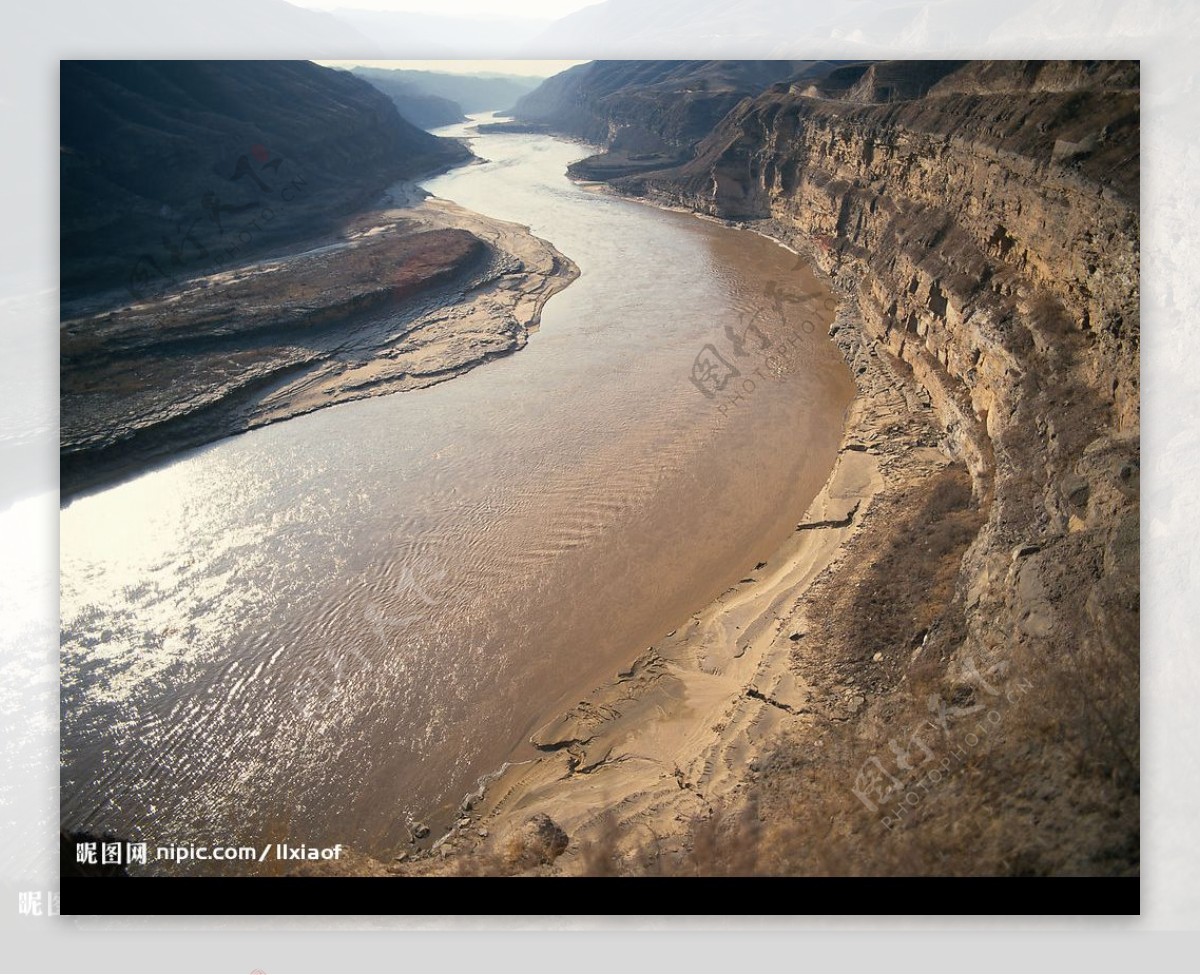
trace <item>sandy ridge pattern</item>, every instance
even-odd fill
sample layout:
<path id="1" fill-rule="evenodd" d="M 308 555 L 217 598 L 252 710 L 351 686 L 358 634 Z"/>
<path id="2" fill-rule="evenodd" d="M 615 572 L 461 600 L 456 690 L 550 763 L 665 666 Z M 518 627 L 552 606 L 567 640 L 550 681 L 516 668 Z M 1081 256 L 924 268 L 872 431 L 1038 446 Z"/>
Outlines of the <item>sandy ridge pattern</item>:
<path id="1" fill-rule="evenodd" d="M 597 867 L 587 851 L 600 848 L 613 863 L 642 861 L 648 849 L 658 856 L 684 853 L 698 823 L 746 798 L 750 776 L 768 747 L 784 732 L 810 737 L 817 748 L 824 728 L 853 718 L 864 706 L 863 696 L 821 667 L 797 667 L 797 656 L 820 657 L 822 648 L 805 646 L 815 588 L 851 585 L 844 556 L 870 519 L 876 502 L 951 465 L 950 456 L 938 446 L 940 432 L 931 405 L 906 379 L 904 367 L 884 349 L 864 339 L 854 298 L 843 294 L 835 315 L 823 321 L 855 374 L 858 396 L 850 406 L 835 467 L 789 538 L 766 562 L 748 568 L 745 578 L 637 656 L 610 680 L 535 732 L 530 741 L 544 754 L 531 761 L 508 765 L 462 802 L 458 820 L 439 836 L 436 831 L 390 867 L 374 860 L 374 872 L 422 874 L 524 870 L 551 875 L 590 873 Z M 559 855 L 519 862 L 531 825 L 548 819 L 570 839 Z"/>

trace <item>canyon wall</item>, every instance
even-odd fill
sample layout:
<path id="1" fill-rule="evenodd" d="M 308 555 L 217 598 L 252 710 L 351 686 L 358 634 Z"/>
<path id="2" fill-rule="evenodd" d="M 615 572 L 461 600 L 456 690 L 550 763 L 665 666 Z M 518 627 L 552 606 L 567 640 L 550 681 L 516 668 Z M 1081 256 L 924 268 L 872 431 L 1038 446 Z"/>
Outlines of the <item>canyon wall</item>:
<path id="1" fill-rule="evenodd" d="M 1037 728 L 1002 743 L 1022 777 L 1038 766 L 1060 811 L 1060 828 L 1089 834 L 1089 870 L 1113 850 L 1120 870 L 1136 864 L 1138 768 L 1139 501 L 1139 65 L 1135 62 L 975 62 L 950 70 L 918 97 L 898 99 L 892 87 L 871 82 L 836 86 L 831 96 L 818 85 L 781 84 L 730 113 L 682 167 L 616 181 L 624 192 L 754 225 L 813 257 L 847 298 L 835 338 L 850 355 L 864 346 L 893 362 L 939 418 L 943 449 L 969 469 L 984 525 L 962 559 L 952 607 L 966 627 L 926 633 L 912 659 L 934 660 L 962 713 L 988 706 L 1000 674 L 1029 681 L 1043 704 Z M 984 793 L 998 816 L 1021 797 L 995 782 Z M 1113 828 L 1094 829 L 1099 805 Z M 900 689 L 912 674 L 895 674 Z"/>

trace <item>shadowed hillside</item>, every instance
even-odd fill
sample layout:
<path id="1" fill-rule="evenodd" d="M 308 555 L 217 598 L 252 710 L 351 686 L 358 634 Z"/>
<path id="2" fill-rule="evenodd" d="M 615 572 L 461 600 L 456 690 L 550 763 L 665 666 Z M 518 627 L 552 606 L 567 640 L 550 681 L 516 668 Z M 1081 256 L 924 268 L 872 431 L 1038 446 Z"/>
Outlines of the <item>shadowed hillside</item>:
<path id="1" fill-rule="evenodd" d="M 409 69 L 379 69 L 393 79 L 413 86 L 421 92 L 454 101 L 467 113 L 506 110 L 541 83 L 541 79 L 514 75 L 488 74 L 472 75 Z"/>
<path id="2" fill-rule="evenodd" d="M 61 70 L 61 271 L 63 300 L 114 287 L 136 297 L 286 242 L 331 229 L 397 179 L 413 177 L 469 158 L 469 152 L 457 142 L 436 139 L 400 117 L 389 99 L 360 78 L 305 62 L 63 62 Z"/>

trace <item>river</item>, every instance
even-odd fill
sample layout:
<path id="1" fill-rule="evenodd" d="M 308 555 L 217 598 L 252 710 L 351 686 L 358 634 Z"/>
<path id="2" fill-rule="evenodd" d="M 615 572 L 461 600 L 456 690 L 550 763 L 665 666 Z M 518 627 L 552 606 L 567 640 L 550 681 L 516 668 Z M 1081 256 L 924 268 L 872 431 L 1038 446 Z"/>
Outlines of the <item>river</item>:
<path id="1" fill-rule="evenodd" d="M 403 846 L 409 817 L 437 824 L 486 771 L 530 754 L 527 735 L 768 558 L 800 517 L 832 467 L 853 383 L 826 333 L 828 290 L 789 252 L 758 234 L 629 201 L 565 178 L 565 167 L 588 149 L 547 135 L 484 134 L 472 142 L 484 162 L 428 180 L 426 190 L 484 214 L 525 224 L 579 264 L 581 277 L 547 304 L 540 329 L 524 349 L 436 387 L 338 406 L 216 443 L 61 508 L 63 825 L 157 843 L 340 843 L 383 856 Z"/>

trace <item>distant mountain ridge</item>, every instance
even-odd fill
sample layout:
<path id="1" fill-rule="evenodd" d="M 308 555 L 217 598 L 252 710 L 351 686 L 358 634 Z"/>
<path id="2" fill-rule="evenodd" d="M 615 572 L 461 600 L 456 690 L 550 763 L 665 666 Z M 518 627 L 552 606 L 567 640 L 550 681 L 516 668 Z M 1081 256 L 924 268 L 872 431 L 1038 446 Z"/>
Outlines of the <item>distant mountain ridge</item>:
<path id="1" fill-rule="evenodd" d="M 452 16 L 410 11 L 338 9 L 330 15 L 371 40 L 372 45 L 390 58 L 451 59 L 466 57 L 515 57 L 553 22 L 548 19 L 535 19 L 504 16 L 505 10 L 497 5 L 495 17 Z"/>
<path id="2" fill-rule="evenodd" d="M 410 85 L 422 93 L 453 101 L 466 113 L 508 110 L 521 98 L 538 87 L 543 82 L 542 78 L 502 74 L 461 74 L 409 69 L 356 69 L 354 73 L 366 75 L 369 70 L 371 77 L 387 77 L 390 81 Z"/>
<path id="3" fill-rule="evenodd" d="M 1047 37 L 1079 37 L 1093 40 L 1093 55 L 1116 48 L 1127 49 L 1127 40 L 1154 22 L 1155 13 L 1139 0 L 1027 0 L 1002 5 L 985 0 L 859 0 L 833 4 L 820 0 L 607 0 L 563 16 L 548 26 L 529 47 L 531 57 L 547 51 L 558 57 L 583 51 L 593 57 L 661 58 L 669 55 L 737 57 L 892 57 L 899 48 L 912 57 L 960 52 L 978 45 L 1001 42 L 1016 56 L 1015 48 L 1044 53 L 1056 44 Z"/>
<path id="4" fill-rule="evenodd" d="M 547 80 L 513 107 L 514 118 L 601 145 L 606 152 L 574 165 L 571 172 L 578 176 L 600 179 L 677 164 L 689 158 L 695 148 L 737 104 L 779 82 L 823 76 L 843 62 L 815 61 L 621 61 L 593 61 L 569 69 Z"/>
<path id="5" fill-rule="evenodd" d="M 463 121 L 465 117 L 462 107 L 455 101 L 428 92 L 412 82 L 396 77 L 395 71 L 358 66 L 351 69 L 352 73 L 362 78 L 389 97 L 402 117 L 417 126 L 427 130 Z"/>

